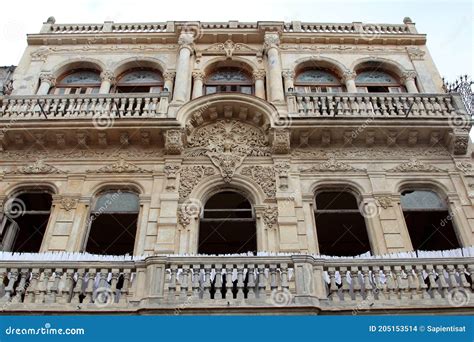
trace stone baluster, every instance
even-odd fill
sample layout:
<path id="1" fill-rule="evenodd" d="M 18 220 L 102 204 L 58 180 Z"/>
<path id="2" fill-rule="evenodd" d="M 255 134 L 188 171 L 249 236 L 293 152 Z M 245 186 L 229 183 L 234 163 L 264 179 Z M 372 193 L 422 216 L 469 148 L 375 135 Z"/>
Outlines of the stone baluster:
<path id="1" fill-rule="evenodd" d="M 471 286 L 467 280 L 466 275 L 466 271 L 465 266 L 461 264 L 462 265 L 457 265 L 457 270 L 459 274 L 460 282 L 460 286 L 467 290 L 465 291 L 470 291 L 470 288 Z"/>
<path id="2" fill-rule="evenodd" d="M 284 100 L 283 84 L 282 79 L 282 73 L 279 48 L 280 41 L 279 32 L 266 32 L 264 38 L 264 47 L 266 52 L 267 58 L 267 64 L 269 87 L 269 93 L 270 101 L 275 102 L 283 102 Z"/>
<path id="3" fill-rule="evenodd" d="M 431 298 L 428 292 L 427 291 L 428 286 L 426 285 L 425 280 L 423 275 L 423 271 L 424 271 L 423 265 L 415 265 L 415 272 L 417 276 L 419 289 L 420 297 L 423 299 Z"/>
<path id="4" fill-rule="evenodd" d="M 192 100 L 202 96 L 203 94 L 203 84 L 204 76 L 205 76 L 203 72 L 199 70 L 197 70 L 192 72 L 193 82 Z"/>
<path id="5" fill-rule="evenodd" d="M 133 290 L 131 295 L 131 288 L 132 270 L 130 269 L 124 269 L 123 272 L 123 284 L 121 289 L 120 290 L 120 295 L 119 302 L 120 304 L 124 304 L 128 303 L 128 296 L 133 296 Z"/>
<path id="6" fill-rule="evenodd" d="M 383 266 L 383 271 L 386 281 L 387 294 L 386 298 L 390 300 L 398 299 L 396 292 L 397 286 L 397 285 L 394 278 L 393 280 L 393 276 L 391 266 Z"/>
<path id="7" fill-rule="evenodd" d="M 195 299 L 199 299 L 200 297 L 201 288 L 200 287 L 200 269 L 199 265 L 193 265 L 192 269 L 193 275 L 193 286 L 192 284 L 193 290 L 193 296 Z"/>
<path id="8" fill-rule="evenodd" d="M 86 304 L 95 302 L 94 301 L 94 285 L 96 274 L 97 274 L 96 269 L 89 269 L 88 272 L 88 279 L 85 291 L 84 292 L 85 297 L 83 301 L 83 303 L 87 303 Z"/>
<path id="9" fill-rule="evenodd" d="M 441 298 L 439 291 L 438 292 L 439 287 L 436 281 L 436 274 L 433 265 L 426 265 L 426 271 L 428 274 L 428 279 L 429 281 L 431 294 L 433 298 L 437 299 Z"/>
<path id="10" fill-rule="evenodd" d="M 20 280 L 15 290 L 15 295 L 12 299 L 13 304 L 14 303 L 19 303 L 23 302 L 26 288 L 26 282 L 27 276 L 28 278 L 30 274 L 28 269 L 21 269 L 20 272 Z"/>
<path id="11" fill-rule="evenodd" d="M 10 268 L 9 276 L 7 276 L 8 280 L 8 283 L 5 288 L 5 294 L 3 298 L 4 300 L 2 301 L 7 302 L 8 302 L 12 299 L 14 292 L 14 285 L 16 281 L 18 278 L 18 269 L 14 268 L 12 268 L 11 270 Z"/>
<path id="12" fill-rule="evenodd" d="M 225 298 L 225 296 L 223 292 L 223 283 L 222 278 L 223 278 L 222 274 L 223 270 L 223 265 L 221 264 L 216 264 L 215 267 L 215 273 L 216 271 L 215 278 L 215 282 L 214 286 L 215 290 L 214 298 L 217 299 L 221 299 Z"/>
<path id="13" fill-rule="evenodd" d="M 266 284 L 265 269 L 265 265 L 263 264 L 259 264 L 258 267 L 258 285 L 257 298 L 264 299 L 266 298 Z"/>
<path id="14" fill-rule="evenodd" d="M 176 291 L 177 283 L 176 285 L 177 269 L 177 265 L 171 265 L 170 270 L 170 278 L 168 288 L 168 299 L 170 302 L 174 302 L 176 299 Z"/>
<path id="15" fill-rule="evenodd" d="M 376 298 L 373 292 L 374 288 L 373 288 L 371 279 L 370 274 L 370 267 L 366 266 L 362 266 L 361 269 L 363 281 L 363 289 L 365 293 L 365 299 L 371 300 Z"/>
<path id="16" fill-rule="evenodd" d="M 189 277 L 190 272 L 190 268 L 189 265 L 183 265 L 182 268 L 181 278 L 180 287 L 180 300 L 182 301 L 186 301 L 188 297 Z"/>
<path id="17" fill-rule="evenodd" d="M 329 267 L 327 271 L 328 272 L 329 280 L 329 299 L 330 299 L 335 302 L 339 302 L 340 300 L 339 293 L 338 295 L 339 289 L 337 285 L 335 277 L 336 273 L 336 268 L 332 267 Z"/>
<path id="18" fill-rule="evenodd" d="M 449 294 L 448 292 L 449 288 L 449 285 L 446 280 L 445 275 L 445 270 L 443 265 L 436 265 L 436 271 L 438 274 L 439 283 L 440 287 L 440 291 L 443 298 L 447 298 Z"/>
<path id="19" fill-rule="evenodd" d="M 460 287 L 460 285 L 462 286 L 462 281 L 461 284 L 457 282 L 456 275 L 456 269 L 454 265 L 447 265 L 446 267 L 449 279 L 449 283 L 451 287 L 452 288 L 456 288 Z M 460 277 L 460 274 L 459 275 Z"/>
<path id="20" fill-rule="evenodd" d="M 382 272 L 379 266 L 373 266 L 372 270 L 374 279 L 374 286 L 375 284 L 374 293 L 377 295 L 375 296 L 377 300 L 385 300 L 387 291 L 386 284 L 383 283 L 380 276 Z"/>
<path id="21" fill-rule="evenodd" d="M 237 290 L 236 299 L 240 300 L 244 299 L 244 265 L 242 264 L 238 264 L 237 267 Z"/>
<path id="22" fill-rule="evenodd" d="M 359 279 L 359 268 L 356 266 L 351 266 L 350 268 L 351 284 L 354 300 L 360 301 L 364 299 L 363 298 L 361 294 L 361 285 Z"/>
<path id="23" fill-rule="evenodd" d="M 205 266 L 204 264 L 204 270 L 205 272 L 204 277 L 203 296 L 201 297 L 205 300 L 211 299 L 211 266 L 210 264 L 206 264 Z"/>
<path id="24" fill-rule="evenodd" d="M 247 266 L 248 270 L 248 281 L 247 285 L 248 291 L 247 298 L 251 300 L 256 298 L 256 292 L 255 266 L 254 264 L 250 264 Z"/>
<path id="25" fill-rule="evenodd" d="M 233 298 L 233 283 L 232 279 L 233 269 L 233 265 L 231 264 L 227 264 L 226 271 L 226 297 L 224 298 Z"/>
<path id="26" fill-rule="evenodd" d="M 184 102 L 189 100 L 189 93 L 191 77 L 191 55 L 194 50 L 193 46 L 194 40 L 194 36 L 191 30 L 183 30 L 180 35 L 178 40 L 179 48 L 178 56 L 176 64 L 176 77 L 174 89 L 174 93 L 173 100 L 177 102 Z"/>
<path id="27" fill-rule="evenodd" d="M 24 303 L 34 303 L 35 301 L 35 294 L 37 290 L 39 277 L 40 277 L 40 270 L 36 268 L 34 268 L 33 270 L 32 268 L 30 283 L 27 289 L 26 290 Z"/>
<path id="28" fill-rule="evenodd" d="M 350 284 L 348 280 L 347 273 L 348 270 L 347 267 L 341 267 L 340 266 L 339 271 L 341 278 L 342 286 L 341 290 L 342 296 L 342 300 L 347 301 L 351 300 L 350 289 Z"/>
<path id="29" fill-rule="evenodd" d="M 417 283 L 415 274 L 413 269 L 411 265 L 404 265 L 403 268 L 407 276 L 407 280 L 408 284 L 407 285 L 407 289 L 409 292 L 409 298 L 412 299 L 419 299 L 418 285 Z"/>
<path id="30" fill-rule="evenodd" d="M 85 273 L 85 269 L 78 269 L 77 272 L 77 280 L 74 287 L 73 291 L 73 295 L 71 301 L 72 304 L 76 304 L 80 303 L 80 298 L 83 292 L 83 288 Z"/>
<path id="31" fill-rule="evenodd" d="M 63 281 L 63 286 L 60 286 L 61 298 L 60 303 L 70 303 L 72 298 L 74 285 L 74 273 L 75 273 L 74 269 L 66 269 L 64 283 Z"/>
<path id="32" fill-rule="evenodd" d="M 400 266 L 394 266 L 394 272 L 396 277 L 397 291 L 398 298 L 403 299 L 409 298 L 408 287 L 407 280 L 404 279 L 403 274 L 402 267 Z"/>
<path id="33" fill-rule="evenodd" d="M 47 299 L 46 298 L 47 303 L 54 303 L 61 302 L 61 300 L 59 286 L 63 273 L 63 269 L 59 268 L 58 268 L 56 269 L 55 269 L 53 274 L 54 276 L 49 295 Z"/>
<path id="34" fill-rule="evenodd" d="M 254 71 L 253 76 L 255 84 L 255 96 L 260 97 L 258 98 L 264 99 L 266 98 L 265 93 L 265 71 L 263 70 L 258 70 Z"/>
<path id="35" fill-rule="evenodd" d="M 36 94 L 39 95 L 47 95 L 49 92 L 50 88 L 54 87 L 56 82 L 56 79 L 53 74 L 49 73 L 41 73 L 39 77 L 40 81 L 40 84 Z"/>

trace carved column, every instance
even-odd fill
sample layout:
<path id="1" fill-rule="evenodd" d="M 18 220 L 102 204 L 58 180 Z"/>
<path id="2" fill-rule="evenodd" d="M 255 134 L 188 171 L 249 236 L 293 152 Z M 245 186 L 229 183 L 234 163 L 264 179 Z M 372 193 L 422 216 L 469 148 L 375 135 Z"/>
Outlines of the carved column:
<path id="1" fill-rule="evenodd" d="M 168 71 L 163 73 L 164 83 L 164 88 L 167 89 L 168 92 L 171 93 L 173 92 L 174 79 L 176 75 L 176 73 L 174 72 Z"/>
<path id="2" fill-rule="evenodd" d="M 415 83 L 416 72 L 414 71 L 406 71 L 408 72 L 404 72 L 401 77 L 401 80 L 404 84 L 406 88 L 408 93 L 418 93 L 418 90 Z"/>
<path id="3" fill-rule="evenodd" d="M 294 79 L 295 75 L 294 71 L 288 70 L 284 70 L 283 72 L 284 84 L 284 88 L 285 92 L 287 92 L 291 89 L 294 89 Z"/>
<path id="4" fill-rule="evenodd" d="M 191 59 L 191 55 L 193 52 L 193 45 L 194 37 L 192 32 L 182 30 L 178 41 L 179 45 L 179 50 L 178 57 L 176 65 L 176 76 L 174 94 L 173 99 L 178 102 L 184 102 L 189 100 L 189 93 L 191 78 L 191 68 L 190 63 Z"/>
<path id="5" fill-rule="evenodd" d="M 194 99 L 202 96 L 203 94 L 203 85 L 204 73 L 201 71 L 195 71 L 192 73 L 193 79 L 193 86 L 192 99 Z"/>
<path id="6" fill-rule="evenodd" d="M 270 101 L 275 101 L 277 102 L 284 101 L 284 96 L 282 78 L 282 73 L 280 57 L 279 49 L 280 39 L 278 32 L 266 32 L 264 39 L 264 47 L 266 51 L 267 57 L 267 68 L 269 76 L 269 93 Z"/>
<path id="7" fill-rule="evenodd" d="M 343 74 L 342 80 L 345 84 L 347 92 L 350 93 L 355 93 L 358 91 L 357 90 L 355 82 L 356 73 L 351 71 L 345 71 Z"/>
<path id="8" fill-rule="evenodd" d="M 110 91 L 112 83 L 115 81 L 115 76 L 112 71 L 107 70 L 102 72 L 100 76 L 101 78 L 101 85 L 99 91 L 100 94 L 108 94 Z"/>
<path id="9" fill-rule="evenodd" d="M 264 83 L 265 77 L 265 71 L 263 70 L 258 70 L 253 73 L 253 74 L 255 85 L 255 95 L 261 99 L 265 99 L 265 87 Z"/>
<path id="10" fill-rule="evenodd" d="M 40 76 L 40 85 L 37 92 L 37 95 L 47 95 L 50 89 L 50 88 L 54 86 L 56 82 L 56 80 L 53 74 L 49 73 L 41 73 Z"/>

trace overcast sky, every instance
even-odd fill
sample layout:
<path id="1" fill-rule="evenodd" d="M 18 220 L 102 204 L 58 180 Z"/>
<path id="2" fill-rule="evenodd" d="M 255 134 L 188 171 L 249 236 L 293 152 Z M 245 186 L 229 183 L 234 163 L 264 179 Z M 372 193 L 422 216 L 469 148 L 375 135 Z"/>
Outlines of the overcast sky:
<path id="1" fill-rule="evenodd" d="M 474 76 L 473 53 L 473 23 L 474 17 L 473 0 L 436 1 L 430 0 L 403 1 L 361 0 L 354 1 L 324 0 L 223 0 L 219 1 L 203 0 L 186 1 L 182 0 L 161 1 L 157 0 L 43 0 L 39 1 L 9 0 L 2 3 L 0 27 L 0 40 L 1 44 L 0 65 L 17 65 L 26 45 L 26 33 L 38 33 L 42 24 L 50 16 L 54 16 L 57 23 L 100 23 L 107 20 L 118 22 L 157 22 L 177 20 L 222 21 L 234 20 L 245 21 L 274 20 L 278 21 L 345 22 L 361 21 L 371 23 L 402 23 L 404 16 L 410 16 L 415 23 L 419 32 L 428 34 L 428 46 L 442 76 L 452 80 L 461 74 L 470 74 Z"/>

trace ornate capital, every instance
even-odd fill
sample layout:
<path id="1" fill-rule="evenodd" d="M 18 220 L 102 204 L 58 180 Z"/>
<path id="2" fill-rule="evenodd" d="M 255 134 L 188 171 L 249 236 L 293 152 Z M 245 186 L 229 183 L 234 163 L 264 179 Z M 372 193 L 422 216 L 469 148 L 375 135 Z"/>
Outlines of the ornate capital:
<path id="1" fill-rule="evenodd" d="M 295 76 L 295 72 L 291 70 L 283 70 L 282 73 L 283 78 L 286 80 L 293 80 Z"/>
<path id="2" fill-rule="evenodd" d="M 384 209 L 386 209 L 391 206 L 392 206 L 392 201 L 391 197 L 387 196 L 376 196 L 375 199 L 377 204 Z"/>
<path id="3" fill-rule="evenodd" d="M 290 131 L 287 129 L 275 129 L 274 131 L 273 142 L 273 152 L 276 154 L 288 154 L 290 151 Z"/>
<path id="4" fill-rule="evenodd" d="M 192 30 L 187 29 L 183 29 L 180 34 L 179 38 L 178 39 L 178 43 L 180 46 L 180 48 L 187 48 L 191 50 L 192 52 L 194 49 L 194 41 L 195 35 L 192 31 Z"/>
<path id="5" fill-rule="evenodd" d="M 172 71 L 167 71 L 163 73 L 163 77 L 165 81 L 173 81 L 176 75 L 176 72 Z"/>
<path id="6" fill-rule="evenodd" d="M 41 73 L 39 77 L 41 81 L 41 82 L 48 83 L 51 87 L 55 85 L 56 81 L 56 79 L 52 73 Z"/>
<path id="7" fill-rule="evenodd" d="M 356 73 L 348 70 L 344 72 L 341 79 L 344 83 L 350 80 L 355 80 L 356 76 Z"/>
<path id="8" fill-rule="evenodd" d="M 278 48 L 280 43 L 280 34 L 277 32 L 266 32 L 264 38 L 264 49 L 267 50 L 271 48 Z"/>
<path id="9" fill-rule="evenodd" d="M 115 76 L 113 72 L 109 70 L 106 70 L 101 72 L 100 77 L 102 81 L 107 81 L 113 83 L 115 80 Z"/>
<path id="10" fill-rule="evenodd" d="M 417 73 L 415 71 L 411 70 L 409 71 L 407 71 L 402 74 L 400 79 L 402 83 L 404 83 L 409 80 L 414 80 L 417 75 Z"/>
<path id="11" fill-rule="evenodd" d="M 265 71 L 263 70 L 257 70 L 253 72 L 253 75 L 254 81 L 260 80 L 264 80 L 265 78 Z"/>
<path id="12" fill-rule="evenodd" d="M 203 80 L 205 76 L 204 72 L 200 71 L 194 71 L 193 70 L 192 75 L 194 81 L 200 80 L 198 81 L 203 81 Z"/>
<path id="13" fill-rule="evenodd" d="M 181 153 L 183 149 L 183 142 L 182 131 L 178 129 L 170 129 L 172 130 L 167 130 L 165 134 L 165 148 L 166 154 L 176 155 L 181 154 Z"/>
<path id="14" fill-rule="evenodd" d="M 59 202 L 59 206 L 60 208 L 66 210 L 64 211 L 69 211 L 76 208 L 77 205 L 79 201 L 79 199 L 75 197 L 70 197 L 64 196 L 60 198 Z"/>

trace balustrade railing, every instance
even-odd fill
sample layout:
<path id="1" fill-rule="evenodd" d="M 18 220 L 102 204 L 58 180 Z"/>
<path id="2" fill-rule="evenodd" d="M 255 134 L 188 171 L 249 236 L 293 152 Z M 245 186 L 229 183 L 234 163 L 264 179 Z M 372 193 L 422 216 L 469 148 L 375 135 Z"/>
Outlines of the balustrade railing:
<path id="1" fill-rule="evenodd" d="M 336 116 L 359 117 L 375 116 L 386 117 L 447 117 L 459 114 L 462 109 L 459 102 L 452 95 L 438 94 L 360 94 L 297 93 L 287 93 L 287 100 L 288 110 L 290 114 L 297 114 L 304 117 L 331 117 Z"/>
<path id="2" fill-rule="evenodd" d="M 367 304 L 370 309 L 384 308 L 388 306 L 427 309 L 431 307 L 474 307 L 474 286 L 473 282 L 474 258 L 378 259 L 318 259 L 311 256 L 294 256 L 242 257 L 150 257 L 143 260 L 90 262 L 80 261 L 0 261 L 0 311 L 17 310 L 75 310 L 79 307 L 94 310 L 112 310 L 165 309 L 231 306 L 235 308 L 250 306 L 255 307 L 306 307 L 333 310 L 351 310 Z"/>
<path id="3" fill-rule="evenodd" d="M 169 103 L 169 92 L 163 92 L 158 94 L 107 94 L 73 95 L 17 96 L 0 97 L 0 120 L 21 119 L 57 119 L 106 117 L 119 118 L 133 118 L 166 117 Z"/>

